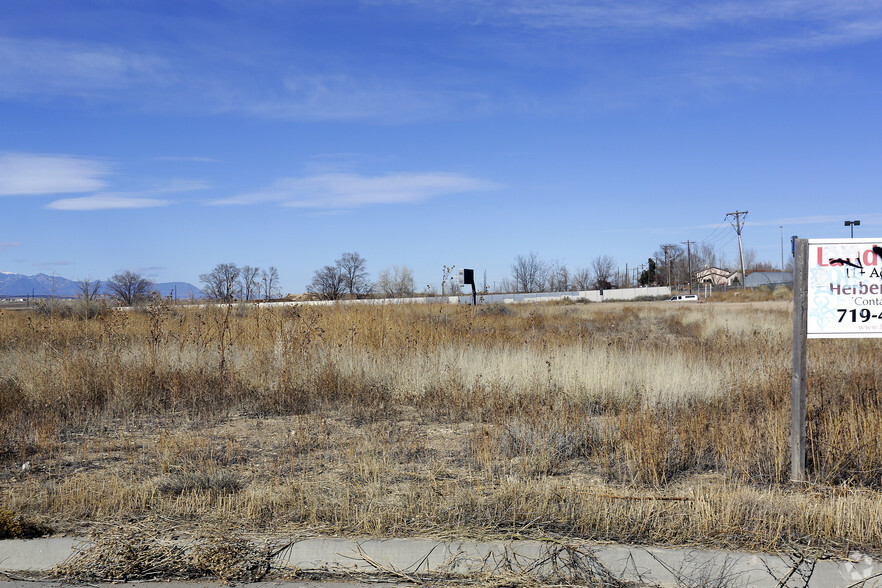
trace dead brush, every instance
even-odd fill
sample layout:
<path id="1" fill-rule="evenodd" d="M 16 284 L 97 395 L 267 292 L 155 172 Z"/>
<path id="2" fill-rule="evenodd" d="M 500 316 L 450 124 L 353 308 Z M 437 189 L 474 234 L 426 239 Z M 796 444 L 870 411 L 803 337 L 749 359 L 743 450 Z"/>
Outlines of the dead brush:
<path id="1" fill-rule="evenodd" d="M 583 432 L 552 427 L 520 422 L 512 422 L 504 427 L 500 443 L 502 454 L 510 459 L 523 476 L 531 477 L 559 474 L 563 465 L 567 461 L 583 455 L 587 452 L 585 445 L 585 436 Z"/>
<path id="2" fill-rule="evenodd" d="M 238 493 L 244 487 L 240 476 L 232 472 L 224 471 L 193 471 L 179 473 L 167 474 L 159 478 L 155 483 L 158 491 L 164 494 L 177 495 L 194 492 L 206 492 L 221 495 Z"/>
<path id="3" fill-rule="evenodd" d="M 543 538 L 545 545 L 544 551 L 537 557 L 526 559 L 507 548 L 494 567 L 475 579 L 477 586 L 499 588 L 503 587 L 578 586 L 590 586 L 600 588 L 625 588 L 635 585 L 618 578 L 599 560 L 586 543 L 547 538 Z"/>
<path id="4" fill-rule="evenodd" d="M 50 528 L 44 525 L 26 519 L 10 510 L 0 507 L 0 539 L 30 539 L 46 535 L 52 532 Z"/>
<path id="5" fill-rule="evenodd" d="M 66 581 L 89 582 L 120 582 L 154 580 L 191 580 L 205 578 L 214 578 L 227 582 L 256 582 L 261 580 L 272 570 L 272 559 L 279 551 L 269 545 L 257 546 L 238 535 L 226 530 L 188 540 L 170 540 L 168 529 L 155 528 L 149 525 L 118 528 L 101 532 L 92 538 L 92 545 L 83 548 L 52 570 L 50 577 Z"/>

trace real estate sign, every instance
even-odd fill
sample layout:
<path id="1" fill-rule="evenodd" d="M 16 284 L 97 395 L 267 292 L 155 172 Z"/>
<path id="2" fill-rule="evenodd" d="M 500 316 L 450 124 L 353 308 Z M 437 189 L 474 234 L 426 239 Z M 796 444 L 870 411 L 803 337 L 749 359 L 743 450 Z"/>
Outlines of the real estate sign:
<path id="1" fill-rule="evenodd" d="M 807 338 L 882 337 L 882 239 L 809 239 L 808 243 L 807 262 Z"/>

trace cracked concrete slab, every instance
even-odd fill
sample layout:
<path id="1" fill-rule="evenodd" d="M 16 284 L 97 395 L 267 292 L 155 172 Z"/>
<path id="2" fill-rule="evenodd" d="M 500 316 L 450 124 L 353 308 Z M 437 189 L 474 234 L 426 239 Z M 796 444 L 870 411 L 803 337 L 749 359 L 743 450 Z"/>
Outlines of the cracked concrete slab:
<path id="1" fill-rule="evenodd" d="M 727 586 L 747 586 L 758 588 L 794 585 L 829 588 L 844 588 L 857 585 L 882 588 L 882 563 L 860 553 L 854 553 L 846 560 L 828 560 L 800 559 L 784 555 L 707 550 L 675 549 L 633 546 L 534 541 L 484 542 L 456 541 L 439 541 L 427 539 L 380 539 L 311 538 L 294 541 L 276 557 L 275 566 L 330 574 L 377 573 L 397 574 L 403 579 L 409 575 L 432 574 L 468 575 L 527 574 L 542 578 L 584 572 L 594 566 L 624 580 L 663 586 L 679 586 L 706 583 L 712 580 Z M 46 539 L 0 541 L 0 570 L 36 572 L 49 570 L 91 544 L 75 538 L 44 538 Z"/>

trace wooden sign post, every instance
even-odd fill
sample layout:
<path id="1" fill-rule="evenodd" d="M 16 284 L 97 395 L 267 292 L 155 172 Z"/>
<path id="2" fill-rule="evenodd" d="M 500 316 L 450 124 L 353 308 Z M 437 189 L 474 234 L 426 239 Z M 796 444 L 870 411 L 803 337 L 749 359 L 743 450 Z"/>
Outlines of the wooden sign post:
<path id="1" fill-rule="evenodd" d="M 791 463 L 791 477 L 793 481 L 804 482 L 806 471 L 806 406 L 807 338 L 857 338 L 882 337 L 882 254 L 881 239 L 794 239 L 794 288 Z"/>
<path id="2" fill-rule="evenodd" d="M 792 363 L 793 367 L 792 384 L 792 426 L 791 449 L 791 480 L 801 482 L 805 480 L 806 446 L 806 390 L 807 314 L 807 263 L 808 241 L 804 239 L 796 239 L 794 252 L 793 313 L 793 340 Z"/>

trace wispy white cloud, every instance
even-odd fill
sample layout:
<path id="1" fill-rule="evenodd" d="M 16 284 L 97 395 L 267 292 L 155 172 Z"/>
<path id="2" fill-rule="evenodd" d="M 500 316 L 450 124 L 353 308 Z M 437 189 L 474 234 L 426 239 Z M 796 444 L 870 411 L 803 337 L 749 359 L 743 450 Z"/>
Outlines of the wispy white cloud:
<path id="1" fill-rule="evenodd" d="M 237 205 L 273 202 L 289 207 L 317 209 L 350 209 L 374 205 L 414 203 L 437 197 L 498 189 L 499 185 L 495 183 L 452 173 L 427 172 L 423 173 L 393 173 L 373 177 L 348 173 L 331 173 L 295 178 L 283 178 L 278 180 L 267 190 L 242 194 L 210 203 L 217 205 Z"/>
<path id="2" fill-rule="evenodd" d="M 104 179 L 110 172 L 110 166 L 104 161 L 61 155 L 40 155 L 20 153 L 0 153 L 0 196 L 19 196 L 90 192 L 104 188 L 106 184 Z"/>
<path id="3" fill-rule="evenodd" d="M 204 190 L 210 186 L 204 180 L 175 178 L 161 181 L 150 189 L 138 191 L 106 191 L 112 167 L 103 160 L 61 155 L 45 155 L 21 153 L 0 153 L 0 196 L 38 196 L 93 193 L 85 196 L 58 199 L 48 204 L 46 208 L 57 210 L 87 210 L 144 208 L 170 205 L 172 201 L 158 198 L 156 196 Z"/>
<path id="4" fill-rule="evenodd" d="M 174 201 L 151 198 L 135 197 L 111 193 L 100 193 L 87 196 L 57 200 L 45 205 L 48 209 L 70 211 L 87 211 L 117 209 L 137 209 L 158 207 L 170 205 Z"/>
<path id="5" fill-rule="evenodd" d="M 130 194 L 130 196 L 150 196 L 162 194 L 191 192 L 204 190 L 210 187 L 209 183 L 200 179 L 190 179 L 174 178 L 161 183 L 151 190 L 141 192 L 137 194 Z"/>
<path id="6" fill-rule="evenodd" d="M 882 38 L 882 15 L 872 20 L 828 23 L 823 26 L 807 27 L 805 31 L 784 33 L 728 43 L 719 48 L 721 54 L 739 56 L 749 56 L 773 53 L 798 53 L 823 50 L 837 47 L 874 41 Z"/>
<path id="7" fill-rule="evenodd" d="M 154 83 L 163 77 L 160 73 L 166 67 L 163 60 L 157 56 L 130 51 L 120 47 L 43 38 L 28 38 L 0 37 L 0 77 L 5 81 L 0 87 L 0 96 L 43 94 L 64 94 L 86 96 L 109 89 L 124 87 L 147 82 Z"/>
<path id="8" fill-rule="evenodd" d="M 882 214 L 878 213 L 844 213 L 846 214 L 828 215 L 818 215 L 795 217 L 788 217 L 775 219 L 754 221 L 749 224 L 760 226 L 787 226 L 802 225 L 821 224 L 835 226 L 843 226 L 844 220 L 860 219 L 863 224 L 878 224 L 882 223 Z"/>
<path id="9" fill-rule="evenodd" d="M 477 111 L 489 103 L 489 95 L 481 89 L 457 87 L 456 81 L 403 76 L 369 75 L 341 71 L 335 75 L 313 73 L 289 75 L 282 81 L 282 89 L 275 93 L 255 100 L 243 96 L 243 107 L 255 115 L 296 120 L 351 120 L 378 119 L 399 123 Z"/>
<path id="10" fill-rule="evenodd" d="M 8 249 L 18 247 L 22 244 L 19 242 L 0 242 L 0 252 L 2 252 Z"/>
<path id="11" fill-rule="evenodd" d="M 147 277 L 155 278 L 161 275 L 161 272 L 168 270 L 169 268 L 162 266 L 147 266 L 136 268 L 134 271 Z M 118 271 L 124 271 L 123 269 Z"/>
<path id="12" fill-rule="evenodd" d="M 604 0 L 588 3 L 577 0 L 553 0 L 545 2 L 530 0 L 519 0 L 506 5 L 496 5 L 493 9 L 513 17 L 524 26 L 546 29 L 587 29 L 626 33 L 630 31 L 664 34 L 668 31 L 700 30 L 722 25 L 730 27 L 753 26 L 763 23 L 800 23 L 807 36 L 820 28 L 838 28 L 843 23 L 878 23 L 882 15 L 882 7 L 866 2 L 854 0 L 747 0 L 712 2 L 702 4 L 637 0 L 626 2 L 615 0 Z M 861 39 L 866 34 L 856 27 L 855 31 Z"/>
<path id="13" fill-rule="evenodd" d="M 280 26 L 258 26 L 263 18 L 290 19 L 329 27 L 324 10 L 282 8 L 269 12 L 248 5 L 229 10 L 246 16 L 234 32 L 209 16 L 179 20 L 162 18 L 163 35 L 150 37 L 151 44 L 112 36 L 103 42 L 86 42 L 64 38 L 0 36 L 0 98 L 94 96 L 135 109 L 190 111 L 208 114 L 235 112 L 276 119 L 319 121 L 367 120 L 403 124 L 414 121 L 462 118 L 509 111 L 561 112 L 654 99 L 657 95 L 676 96 L 774 83 L 793 65 L 768 64 L 754 58 L 776 53 L 791 54 L 882 39 L 882 4 L 856 0 L 722 0 L 718 2 L 662 2 L 658 0 L 512 0 L 500 3 L 487 0 L 362 0 L 363 10 L 379 24 L 389 24 L 387 4 L 397 5 L 395 24 L 412 34 L 391 34 L 376 44 L 370 27 L 352 34 L 352 42 L 311 44 L 297 35 L 279 36 Z M 566 72 L 565 81 L 546 82 L 554 71 Z M 174 161 L 211 161 L 197 157 L 167 157 Z M 802 64 L 797 70 L 814 72 L 817 66 Z M 363 47 L 376 51 L 367 60 Z M 147 9 L 142 16 L 160 19 Z"/>
<path id="14" fill-rule="evenodd" d="M 76 265 L 76 261 L 66 260 L 61 260 L 59 261 L 42 262 L 38 264 L 37 263 L 37 267 L 63 267 Z"/>
<path id="15" fill-rule="evenodd" d="M 194 156 L 161 156 L 161 157 L 154 158 L 158 161 L 189 162 L 198 163 L 214 163 L 219 161 L 215 159 L 210 157 Z"/>
<path id="16" fill-rule="evenodd" d="M 166 194 L 174 194 L 202 190 L 208 188 L 208 184 L 201 180 L 171 179 L 149 190 L 134 192 L 110 192 L 98 193 L 82 197 L 61 199 L 48 204 L 46 208 L 58 210 L 80 211 L 118 209 L 135 209 L 161 207 L 174 204 L 174 201 L 155 197 Z"/>

